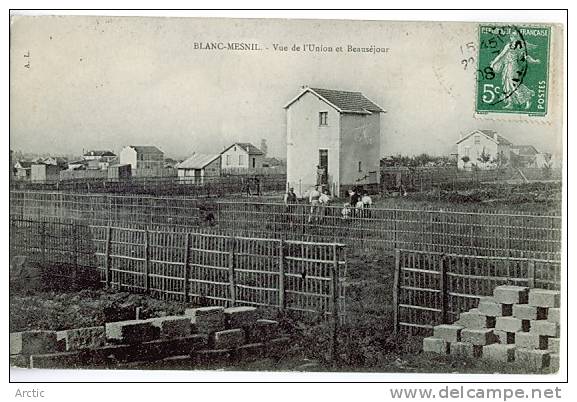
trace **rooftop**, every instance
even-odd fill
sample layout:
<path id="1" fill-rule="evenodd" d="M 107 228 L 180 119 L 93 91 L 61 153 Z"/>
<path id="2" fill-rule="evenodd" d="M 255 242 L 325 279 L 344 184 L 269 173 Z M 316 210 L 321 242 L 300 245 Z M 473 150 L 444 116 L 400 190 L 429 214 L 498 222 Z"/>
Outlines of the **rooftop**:
<path id="1" fill-rule="evenodd" d="M 334 107 L 340 112 L 345 113 L 353 113 L 368 114 L 386 112 L 382 108 L 370 100 L 360 92 L 356 92 L 318 88 L 312 88 L 306 87 L 299 95 L 288 103 L 285 108 L 289 107 L 293 103 L 301 97 L 304 93 L 310 92 Z"/>

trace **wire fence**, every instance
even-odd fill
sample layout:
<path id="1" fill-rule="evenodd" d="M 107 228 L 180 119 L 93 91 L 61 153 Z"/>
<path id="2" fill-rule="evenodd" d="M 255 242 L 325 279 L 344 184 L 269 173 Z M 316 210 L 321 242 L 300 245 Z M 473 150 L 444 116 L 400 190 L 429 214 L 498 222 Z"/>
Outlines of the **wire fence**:
<path id="1" fill-rule="evenodd" d="M 311 313 L 339 317 L 342 322 L 345 316 L 345 283 L 347 265 L 344 245 L 335 243 L 318 243 L 219 235 L 196 232 L 162 232 L 109 226 L 27 220 L 11 218 L 10 248 L 13 255 L 26 255 L 30 260 L 44 264 L 49 270 L 56 266 L 67 265 L 73 273 L 75 267 L 91 268 L 99 273 L 101 282 L 114 289 L 145 293 L 164 299 L 191 302 L 200 305 L 241 305 L 264 306 L 306 314 Z"/>
<path id="2" fill-rule="evenodd" d="M 396 249 L 393 299 L 394 309 L 394 330 L 421 335 L 430 335 L 435 325 L 455 322 L 458 318 L 459 313 L 477 307 L 479 300 L 482 296 L 492 296 L 494 288 L 500 285 L 514 285 L 535 288 L 560 289 L 560 261 L 519 258 L 507 258 L 446 254 Z"/>
<path id="3" fill-rule="evenodd" d="M 238 236 L 270 238 L 303 241 L 346 243 L 355 252 L 373 250 L 393 255 L 396 248 L 469 255 L 528 258 L 559 260 L 562 234 L 562 220 L 560 216 L 520 214 L 499 211 L 478 213 L 461 211 L 378 208 L 352 210 L 350 214 L 343 216 L 341 207 L 329 206 L 312 208 L 304 204 L 287 205 L 274 203 L 235 201 L 205 202 L 201 200 L 184 197 L 127 196 L 103 194 L 79 194 L 48 192 L 10 191 L 10 216 L 21 219 L 76 220 L 91 225 L 108 225 L 164 231 L 191 231 L 200 227 L 215 234 L 233 234 Z"/>

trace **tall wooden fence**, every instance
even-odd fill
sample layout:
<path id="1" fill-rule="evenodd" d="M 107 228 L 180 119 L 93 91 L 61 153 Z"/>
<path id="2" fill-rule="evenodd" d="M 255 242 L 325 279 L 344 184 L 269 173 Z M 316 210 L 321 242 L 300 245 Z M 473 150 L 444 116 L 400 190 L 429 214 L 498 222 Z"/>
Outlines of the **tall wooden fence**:
<path id="1" fill-rule="evenodd" d="M 560 256 L 562 222 L 560 216 L 545 216 L 495 212 L 487 213 L 435 210 L 423 210 L 374 208 L 356 211 L 345 218 L 342 214 L 342 207 L 330 206 L 312 210 L 310 206 L 301 204 L 287 207 L 281 204 L 222 201 L 218 203 L 216 220 L 219 228 L 248 236 L 284 237 L 312 241 L 332 241 L 344 243 L 356 249 L 363 250 L 367 249 L 383 251 L 391 255 L 399 248 L 460 254 L 511 257 L 529 257 L 558 260 Z"/>
<path id="2" fill-rule="evenodd" d="M 335 243 L 321 243 L 227 236 L 202 233 L 152 231 L 109 226 L 11 219 L 10 248 L 13 255 L 26 255 L 34 261 L 58 265 L 62 263 L 97 269 L 100 273 L 102 282 L 115 289 L 147 293 L 160 298 L 192 302 L 202 305 L 243 305 L 266 306 L 305 313 L 328 314 L 343 319 L 345 315 L 345 296 L 346 258 L 344 245 Z"/>
<path id="3" fill-rule="evenodd" d="M 519 258 L 507 258 L 448 254 L 398 249 L 395 254 L 394 295 L 394 331 L 403 331 L 415 334 L 431 334 L 433 326 L 444 323 L 451 323 L 457 320 L 459 313 L 477 307 L 480 296 L 491 296 L 495 287 L 506 284 L 551 289 L 560 289 L 560 261 Z"/>
<path id="4" fill-rule="evenodd" d="M 10 216 L 22 219 L 79 219 L 90 225 L 111 225 L 155 229 L 166 231 L 190 231 L 199 226 L 210 227 L 214 233 L 304 241 L 344 243 L 355 250 L 371 249 L 393 255 L 396 248 L 470 255 L 531 258 L 551 260 L 559 260 L 562 234 L 562 220 L 560 216 L 536 215 L 495 211 L 491 212 L 477 212 L 383 208 L 374 208 L 353 212 L 345 218 L 342 214 L 342 207 L 330 206 L 311 211 L 310 205 L 302 204 L 287 206 L 275 203 L 232 201 L 205 202 L 185 197 L 123 196 L 119 195 L 46 192 L 10 191 Z"/>

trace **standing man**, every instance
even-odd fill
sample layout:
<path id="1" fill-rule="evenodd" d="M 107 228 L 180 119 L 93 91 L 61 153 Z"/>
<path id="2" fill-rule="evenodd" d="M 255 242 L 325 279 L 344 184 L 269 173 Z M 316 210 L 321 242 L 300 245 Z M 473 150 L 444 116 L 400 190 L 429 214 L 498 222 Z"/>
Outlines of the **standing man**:
<path id="1" fill-rule="evenodd" d="M 310 213 L 308 220 L 309 224 L 318 213 L 318 211 L 320 203 L 319 201 L 321 194 L 319 190 L 320 185 L 317 185 L 310 191 L 309 196 L 309 201 L 311 206 Z"/>
<path id="2" fill-rule="evenodd" d="M 319 165 L 317 165 L 317 183 L 315 183 L 319 186 L 322 186 L 326 184 L 325 175 L 326 173 L 325 168 Z"/>

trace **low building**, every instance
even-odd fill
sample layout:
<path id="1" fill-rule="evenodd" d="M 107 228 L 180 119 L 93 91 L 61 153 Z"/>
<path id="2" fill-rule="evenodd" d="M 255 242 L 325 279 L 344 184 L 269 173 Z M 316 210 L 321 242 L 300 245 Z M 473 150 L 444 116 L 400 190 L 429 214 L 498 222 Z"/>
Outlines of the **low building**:
<path id="1" fill-rule="evenodd" d="M 108 167 L 107 172 L 107 177 L 109 181 L 118 181 L 129 180 L 132 176 L 131 164 L 122 165 L 116 164 Z"/>
<path id="2" fill-rule="evenodd" d="M 182 183 L 191 184 L 203 184 L 212 181 L 216 181 L 220 177 L 221 169 L 221 155 L 217 154 L 198 154 L 196 153 L 184 161 L 176 165 L 178 172 L 179 181 Z"/>
<path id="3" fill-rule="evenodd" d="M 512 166 L 517 167 L 536 167 L 536 156 L 540 153 L 534 146 L 530 145 L 513 145 L 510 147 L 511 155 L 510 153 Z"/>
<path id="4" fill-rule="evenodd" d="M 31 170 L 32 162 L 28 161 L 19 161 L 14 165 L 15 173 L 15 178 L 21 180 L 26 179 L 30 179 L 31 175 Z"/>
<path id="5" fill-rule="evenodd" d="M 109 162 L 117 156 L 111 151 L 107 150 L 92 150 L 87 152 L 81 157 L 85 160 L 101 160 L 105 162 Z"/>
<path id="6" fill-rule="evenodd" d="M 256 169 L 263 168 L 264 154 L 260 149 L 249 143 L 239 143 L 241 142 L 233 144 L 221 152 L 221 167 L 223 170 L 228 169 Z"/>
<path id="7" fill-rule="evenodd" d="M 130 164 L 133 170 L 139 169 L 154 170 L 162 170 L 164 167 L 164 153 L 155 146 L 139 146 L 129 145 L 122 149 L 120 153 L 119 164 L 123 165 Z"/>
<path id="8" fill-rule="evenodd" d="M 509 164 L 512 143 L 494 130 L 476 130 L 461 138 L 457 143 L 458 165 L 458 169 L 469 169 L 474 166 L 480 169 L 489 169 Z"/>
<path id="9" fill-rule="evenodd" d="M 45 183 L 56 182 L 60 180 L 60 175 L 61 167 L 57 165 L 46 164 L 42 163 L 34 163 L 31 167 L 31 171 L 30 180 L 35 183 Z"/>

